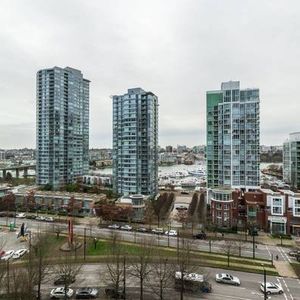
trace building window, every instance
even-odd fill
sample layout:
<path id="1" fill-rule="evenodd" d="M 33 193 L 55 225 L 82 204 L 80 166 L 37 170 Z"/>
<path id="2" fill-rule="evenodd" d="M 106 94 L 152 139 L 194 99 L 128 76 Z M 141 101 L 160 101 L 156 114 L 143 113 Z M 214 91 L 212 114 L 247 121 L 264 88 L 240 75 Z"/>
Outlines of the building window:
<path id="1" fill-rule="evenodd" d="M 216 203 L 216 209 L 221 210 L 222 208 L 222 204 L 220 203 Z"/>
<path id="2" fill-rule="evenodd" d="M 271 210 L 273 215 L 282 215 L 283 213 L 283 199 L 281 198 L 272 198 L 272 205 Z"/>
<path id="3" fill-rule="evenodd" d="M 217 214 L 216 215 L 218 219 L 222 219 L 222 211 L 217 211 Z"/>
<path id="4" fill-rule="evenodd" d="M 300 199 L 294 199 L 293 212 L 293 216 L 298 217 L 300 217 Z"/>

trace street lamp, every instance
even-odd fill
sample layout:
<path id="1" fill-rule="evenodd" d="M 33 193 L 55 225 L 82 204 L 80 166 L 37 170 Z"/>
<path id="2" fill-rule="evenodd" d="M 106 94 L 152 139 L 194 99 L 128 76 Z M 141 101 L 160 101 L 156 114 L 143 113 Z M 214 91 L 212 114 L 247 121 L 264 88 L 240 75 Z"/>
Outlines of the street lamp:
<path id="1" fill-rule="evenodd" d="M 168 247 L 170 247 L 170 221 L 168 224 Z"/>
<path id="2" fill-rule="evenodd" d="M 268 298 L 266 288 L 266 270 L 264 266 L 264 264 L 261 264 L 263 268 L 264 282 L 264 292 L 263 290 L 264 296 L 264 300 L 267 300 Z"/>

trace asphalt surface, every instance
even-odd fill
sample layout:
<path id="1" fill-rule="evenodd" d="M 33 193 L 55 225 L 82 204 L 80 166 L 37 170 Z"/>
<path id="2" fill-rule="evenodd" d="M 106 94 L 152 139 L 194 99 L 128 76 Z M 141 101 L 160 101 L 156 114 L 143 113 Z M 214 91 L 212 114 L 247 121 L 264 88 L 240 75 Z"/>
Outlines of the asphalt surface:
<path id="1" fill-rule="evenodd" d="M 241 284 L 239 287 L 224 284 L 216 283 L 215 278 L 216 273 L 228 272 L 222 269 L 206 268 L 193 269 L 193 271 L 208 275 L 209 281 L 212 285 L 212 293 L 206 294 L 186 294 L 184 299 L 202 299 L 221 300 L 225 299 L 240 300 L 246 300 L 263 299 L 263 294 L 258 287 L 263 280 L 263 275 L 240 272 L 230 272 L 229 273 L 240 278 Z M 70 286 L 75 290 L 79 287 L 90 286 L 95 287 L 99 287 L 100 293 L 99 299 L 103 299 L 104 295 L 104 288 L 109 281 L 109 277 L 107 274 L 107 266 L 104 264 L 89 264 L 83 266 L 79 275 L 78 275 L 75 283 Z M 281 295 L 272 295 L 268 297 L 271 299 L 300 300 L 300 280 L 296 279 L 291 279 L 271 276 L 267 276 L 267 281 L 278 283 L 280 283 L 285 292 Z M 139 290 L 138 289 L 139 283 L 138 278 L 128 275 L 126 285 L 130 295 L 129 299 L 138 299 Z M 52 284 L 55 277 L 54 273 L 48 275 L 46 282 L 43 286 L 43 293 L 46 299 L 50 291 L 55 286 Z M 178 299 L 178 293 L 171 286 L 168 290 L 168 299 Z M 149 299 L 156 299 L 149 288 L 149 281 L 146 281 L 145 285 Z M 130 274 L 130 269 L 126 271 Z"/>
<path id="2" fill-rule="evenodd" d="M 164 235 L 158 235 L 150 233 L 144 233 L 95 227 L 91 228 L 85 225 L 74 225 L 74 234 L 80 235 L 84 234 L 85 227 L 87 236 L 92 236 L 100 239 L 103 238 L 109 238 L 112 236 L 112 232 L 118 232 L 120 240 L 131 242 L 140 242 L 147 238 L 153 238 L 159 246 L 164 246 L 177 247 L 178 239 L 175 237 L 168 237 Z M 269 245 L 255 244 L 254 250 L 255 258 L 258 258 L 271 260 L 272 258 L 275 260 L 277 255 L 279 261 L 286 261 L 290 262 L 294 259 L 288 256 L 288 252 L 292 249 L 285 247 L 275 246 Z M 224 253 L 225 241 L 223 240 L 213 240 L 210 242 L 207 240 L 193 240 L 192 248 L 196 250 L 207 251 L 207 252 L 211 251 L 217 253 Z M 29 230 L 33 232 L 51 230 L 56 226 L 56 223 L 48 223 L 39 221 L 24 219 L 16 219 L 16 225 L 19 227 L 24 222 Z M 240 244 L 241 248 L 241 256 L 249 257 L 253 257 L 253 242 L 248 241 L 244 241 Z M 0 218 L 0 226 L 6 224 L 6 218 Z M 237 243 L 234 254 L 239 255 L 238 245 Z M 9 241 L 7 241 L 6 250 L 8 250 Z M 65 230 L 62 232 L 66 233 L 67 226 L 64 225 Z M 8 221 L 12 221 L 15 219 L 11 219 Z"/>
<path id="3" fill-rule="evenodd" d="M 209 268 L 202 268 L 197 271 L 208 275 L 213 288 L 212 293 L 197 295 L 186 294 L 184 299 L 239 300 L 263 299 L 263 294 L 259 289 L 259 285 L 263 280 L 263 275 L 249 273 L 230 271 L 229 273 L 239 277 L 241 281 L 241 286 L 237 287 L 216 283 L 214 279 L 216 273 L 227 271 Z M 71 287 L 75 289 L 82 286 L 100 287 L 100 295 L 98 299 L 105 299 L 104 292 L 104 288 L 108 282 L 106 264 L 89 264 L 83 266 L 82 269 L 75 282 Z M 91 235 L 98 238 L 109 238 L 113 232 L 118 232 L 124 241 L 136 242 L 141 241 L 146 237 L 156 238 L 157 244 L 167 246 L 168 244 L 176 248 L 177 242 L 177 238 L 173 237 L 159 236 L 151 234 L 127 232 L 102 228 L 86 228 L 87 235 Z M 271 299 L 300 300 L 300 280 L 296 279 L 268 276 L 266 281 L 279 282 L 284 290 L 284 294 L 280 295 L 272 295 L 268 297 Z M 262 245 L 258 244 L 255 250 L 257 258 L 263 258 L 270 259 L 272 253 L 274 256 L 278 255 L 280 261 L 291 261 L 292 259 L 287 255 L 289 248 Z M 0 240 L 6 240 L 4 250 L 12 249 L 16 250 L 24 247 L 26 243 L 24 244 L 19 242 L 16 237 L 16 232 L 0 231 Z M 33 234 L 38 231 L 51 230 L 54 225 L 50 223 L 28 220 L 17 219 L 16 223 L 19 227 L 24 221 Z M 50 290 L 55 287 L 53 281 L 56 276 L 54 266 L 47 276 L 43 285 L 43 299 L 49 299 Z M 138 279 L 128 275 L 127 281 L 127 285 L 130 296 L 128 299 L 139 299 Z M 209 250 L 209 241 L 195 240 L 192 246 L 196 249 L 207 251 Z M 214 252 L 224 252 L 224 241 L 213 241 L 210 249 Z M 252 243 L 244 243 L 242 249 L 242 255 L 252 257 Z M 168 289 L 168 299 L 178 299 L 178 294 L 172 287 Z M 74 226 L 74 233 L 82 235 L 86 226 L 80 225 Z M 149 289 L 145 299 L 155 299 L 154 295 Z M 0 218 L 0 226 L 6 223 L 5 218 Z"/>

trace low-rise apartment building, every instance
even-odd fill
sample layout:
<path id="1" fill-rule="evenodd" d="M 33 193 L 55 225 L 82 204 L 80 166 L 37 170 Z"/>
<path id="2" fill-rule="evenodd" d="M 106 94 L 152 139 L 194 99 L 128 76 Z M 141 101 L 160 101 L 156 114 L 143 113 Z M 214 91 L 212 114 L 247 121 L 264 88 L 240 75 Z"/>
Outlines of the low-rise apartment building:
<path id="1" fill-rule="evenodd" d="M 279 190 L 275 192 L 269 189 L 259 189 L 253 192 L 244 192 L 241 190 L 219 189 L 214 189 L 209 192 L 210 206 L 212 224 L 224 228 L 229 228 L 236 227 L 240 229 L 250 228 L 254 226 L 259 229 L 272 234 L 287 234 L 300 235 L 300 192 L 296 193 L 288 190 Z"/>

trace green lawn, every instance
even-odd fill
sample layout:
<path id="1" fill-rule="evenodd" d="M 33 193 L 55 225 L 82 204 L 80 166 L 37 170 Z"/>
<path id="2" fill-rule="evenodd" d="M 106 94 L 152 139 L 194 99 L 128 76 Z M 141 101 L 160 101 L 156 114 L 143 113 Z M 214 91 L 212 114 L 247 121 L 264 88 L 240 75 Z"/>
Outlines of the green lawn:
<path id="1" fill-rule="evenodd" d="M 270 261 L 257 259 L 247 258 L 242 257 L 230 256 L 230 265 L 228 268 L 227 257 L 228 256 L 220 254 L 196 251 L 192 251 L 191 254 L 192 260 L 196 263 L 204 266 L 224 268 L 249 272 L 262 273 L 262 264 L 263 264 L 269 275 L 277 275 L 276 269 L 272 265 Z M 97 242 L 96 249 L 93 243 L 89 243 L 87 246 L 87 255 L 93 257 L 99 257 L 110 256 L 112 253 L 112 245 L 110 241 L 105 240 L 101 240 Z M 137 245 L 129 243 L 120 243 L 119 246 L 122 254 L 125 254 L 131 256 L 135 256 L 139 255 L 141 251 L 141 247 Z M 159 250 L 159 254 L 175 260 L 177 256 L 176 248 L 154 247 L 153 253 L 153 257 L 155 257 Z"/>

